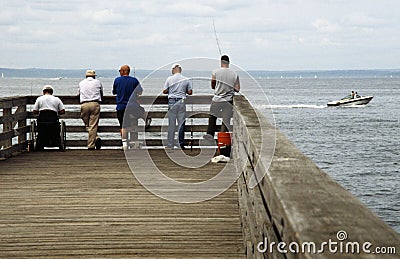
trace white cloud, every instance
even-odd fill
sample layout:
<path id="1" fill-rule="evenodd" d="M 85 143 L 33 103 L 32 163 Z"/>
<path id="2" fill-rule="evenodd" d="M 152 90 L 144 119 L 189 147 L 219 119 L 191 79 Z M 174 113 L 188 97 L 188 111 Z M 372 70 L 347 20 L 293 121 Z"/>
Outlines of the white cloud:
<path id="1" fill-rule="evenodd" d="M 312 25 L 315 28 L 320 32 L 325 33 L 333 33 L 341 31 L 341 27 L 337 24 L 332 23 L 329 21 L 325 19 L 318 19 L 314 21 Z"/>
<path id="2" fill-rule="evenodd" d="M 252 1 L 232 0 L 206 0 L 202 1 L 182 0 L 127 1 L 123 3 L 105 0 L 96 0 L 85 2 L 76 0 L 68 1 L 42 0 L 34 1 L 25 0 L 3 1 L 0 13 L 0 57 L 0 67 L 11 66 L 10 60 L 20 67 L 51 67 L 55 61 L 59 68 L 79 68 L 92 61 L 94 67 L 108 68 L 125 59 L 139 62 L 136 66 L 150 69 L 176 59 L 187 58 L 195 56 L 218 56 L 212 23 L 213 17 L 223 53 L 233 54 L 233 59 L 245 68 L 273 69 L 325 68 L 347 66 L 348 53 L 362 49 L 370 54 L 369 60 L 377 59 L 369 65 L 361 54 L 358 62 L 361 67 L 370 66 L 391 67 L 397 65 L 390 59 L 383 59 L 382 52 L 392 48 L 393 55 L 400 56 L 398 31 L 400 26 L 400 18 L 397 13 L 400 6 L 400 2 L 388 0 L 378 2 L 371 0 L 329 0 L 325 1 L 307 0 L 256 0 Z M 309 57 L 322 52 L 319 63 Z M 254 56 L 267 56 L 271 58 L 252 61 Z M 335 60 L 335 64 L 327 63 L 326 60 Z M 14 48 L 18 48 L 18 56 L 15 52 Z"/>
<path id="3" fill-rule="evenodd" d="M 124 18 L 121 14 L 117 14 L 111 9 L 103 9 L 101 10 L 93 10 L 85 11 L 82 15 L 84 19 L 88 19 L 95 23 L 103 25 L 106 24 L 118 24 L 123 23 L 124 19 L 122 18 Z"/>

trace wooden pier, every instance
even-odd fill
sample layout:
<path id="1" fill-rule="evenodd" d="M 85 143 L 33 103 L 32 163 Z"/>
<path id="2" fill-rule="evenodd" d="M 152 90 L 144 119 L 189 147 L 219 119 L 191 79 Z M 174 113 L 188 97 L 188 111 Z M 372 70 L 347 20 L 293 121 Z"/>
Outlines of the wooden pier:
<path id="1" fill-rule="evenodd" d="M 239 176 L 238 181 L 220 195 L 207 201 L 185 204 L 168 201 L 152 194 L 138 182 L 129 167 L 118 136 L 113 97 L 106 97 L 102 107 L 100 130 L 106 136 L 103 150 L 89 151 L 85 149 L 85 129 L 80 123 L 77 98 L 72 96 L 60 96 L 69 111 L 61 118 L 67 121 L 67 146 L 72 147 L 65 152 L 50 149 L 43 152 L 26 152 L 31 117 L 30 108 L 36 96 L 0 98 L 0 159 L 0 220 L 0 258 L 63 258 L 76 257 L 99 258 L 242 258 L 398 258 L 400 250 L 400 235 L 392 229 L 306 157 L 241 96 L 236 97 L 234 103 L 235 109 L 233 121 L 233 162 L 226 164 L 208 164 L 196 169 L 179 166 L 171 160 L 163 149 L 139 150 L 134 152 L 149 152 L 152 159 L 170 178 L 181 182 L 200 183 L 213 177 L 224 168 Z M 370 242 L 374 247 L 385 247 L 392 252 L 384 255 L 362 251 L 358 253 L 333 253 L 327 250 L 320 253 L 285 253 L 277 251 L 277 245 L 272 253 L 260 251 L 260 242 L 291 243 L 326 242 L 330 239 L 337 241 L 337 232 L 344 230 L 348 235 L 347 242 Z M 147 133 L 146 146 L 162 146 L 162 134 L 156 135 L 166 127 L 159 123 L 166 114 L 166 97 L 143 97 L 141 101 L 145 106 L 156 100 L 159 109 L 149 111 L 154 123 Z M 198 144 L 200 134 L 204 133 L 210 96 L 195 96 L 187 101 L 196 107 L 188 112 L 193 116 L 194 123 L 185 126 L 194 132 L 194 144 Z M 184 151 L 188 156 L 197 156 L 198 149 Z M 256 179 L 260 184 L 254 185 Z"/>
<path id="2" fill-rule="evenodd" d="M 121 258 L 138 257 L 168 258 L 209 257 L 239 258 L 245 256 L 243 245 L 236 185 L 217 198 L 205 202 L 192 204 L 180 204 L 164 200 L 152 194 L 138 183 L 129 168 L 122 150 L 102 150 L 98 151 L 78 150 L 69 150 L 63 153 L 51 151 L 28 153 L 2 162 L 0 177 L 0 258 L 26 257 L 45 258 L 68 257 L 72 256 L 104 258 L 109 257 Z M 183 168 L 170 171 L 170 176 L 180 180 L 201 181 L 207 178 L 211 174 L 225 165 L 211 164 L 201 170 L 195 171 Z M 163 150 L 152 150 L 151 154 L 156 161 L 162 161 L 172 169 L 176 169 L 168 159 Z"/>

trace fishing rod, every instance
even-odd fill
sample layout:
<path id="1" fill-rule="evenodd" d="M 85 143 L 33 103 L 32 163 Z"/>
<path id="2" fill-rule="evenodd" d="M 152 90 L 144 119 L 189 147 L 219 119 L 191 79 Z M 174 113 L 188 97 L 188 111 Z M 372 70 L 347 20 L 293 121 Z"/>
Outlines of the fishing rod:
<path id="1" fill-rule="evenodd" d="M 213 21 L 212 25 L 213 23 L 213 28 L 216 41 L 218 49 L 220 56 L 222 56 L 222 53 L 218 38 L 215 26 L 214 18 L 211 20 Z"/>
<path id="2" fill-rule="evenodd" d="M 217 34 L 216 28 L 215 25 L 214 18 L 212 18 L 212 23 L 215 37 L 216 41 L 216 42 L 220 56 L 222 56 L 222 53 L 219 41 Z M 235 89 L 235 92 L 242 96 L 244 95 L 239 91 L 236 91 Z"/>

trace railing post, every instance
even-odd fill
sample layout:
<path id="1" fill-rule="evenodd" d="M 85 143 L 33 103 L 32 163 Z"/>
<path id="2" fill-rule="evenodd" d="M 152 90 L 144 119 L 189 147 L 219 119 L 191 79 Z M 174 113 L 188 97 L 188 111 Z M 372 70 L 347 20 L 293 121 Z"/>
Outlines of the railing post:
<path id="1" fill-rule="evenodd" d="M 4 133 L 12 130 L 12 121 L 8 121 L 10 122 L 5 122 L 3 125 L 3 131 Z M 3 108 L 3 116 L 7 116 L 12 114 L 12 108 Z M 4 141 L 4 148 L 8 148 L 12 146 L 12 139 L 8 139 Z"/>
<path id="2" fill-rule="evenodd" d="M 27 125 L 27 119 L 26 117 L 18 121 L 18 128 L 22 129 L 23 128 Z M 27 139 L 26 134 L 26 133 L 22 134 L 19 134 L 18 139 L 18 143 L 20 144 L 25 143 Z M 26 109 L 26 104 L 19 106 L 17 112 L 24 113 L 26 112 L 27 108 Z"/>

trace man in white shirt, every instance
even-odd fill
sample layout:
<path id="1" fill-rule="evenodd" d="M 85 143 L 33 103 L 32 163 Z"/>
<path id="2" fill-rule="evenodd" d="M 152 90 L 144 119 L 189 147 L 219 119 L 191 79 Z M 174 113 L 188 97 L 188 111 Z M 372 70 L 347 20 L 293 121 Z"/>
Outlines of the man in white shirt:
<path id="1" fill-rule="evenodd" d="M 232 105 L 233 107 L 233 99 L 234 93 L 240 91 L 240 81 L 238 76 L 236 72 L 229 67 L 230 63 L 229 57 L 226 54 L 221 57 L 221 67 L 213 71 L 212 74 L 211 87 L 215 90 L 210 109 L 209 123 L 207 133 L 203 138 L 209 139 L 213 139 L 216 131 L 216 123 L 217 117 L 222 117 L 223 122 L 221 128 L 221 132 L 233 131 L 232 130 L 230 123 L 233 112 Z"/>
<path id="2" fill-rule="evenodd" d="M 82 80 L 79 84 L 78 89 L 78 94 L 80 99 L 81 107 L 81 117 L 85 125 L 89 135 L 87 143 L 88 150 L 101 149 L 101 140 L 97 134 L 98 126 L 100 115 L 100 102 L 102 101 L 103 93 L 103 88 L 101 83 L 99 80 L 95 79 L 96 75 L 95 70 L 86 70 L 86 79 Z"/>
<path id="3" fill-rule="evenodd" d="M 186 112 L 186 106 L 185 101 L 187 95 L 192 95 L 193 90 L 192 85 L 189 79 L 181 75 L 182 69 L 179 64 L 174 64 L 172 68 L 172 76 L 168 77 L 165 83 L 163 93 L 168 95 L 168 117 L 169 121 L 168 130 L 168 141 L 167 148 L 173 148 L 175 143 L 175 133 L 176 121 L 178 124 L 178 135 L 179 145 L 181 149 L 185 149 L 184 136 L 184 131 Z"/>
<path id="4" fill-rule="evenodd" d="M 33 108 L 33 114 L 39 115 L 38 120 L 38 132 L 36 150 L 43 150 L 43 144 L 45 139 L 55 140 L 59 134 L 56 127 L 58 120 L 59 115 L 65 114 L 65 109 L 63 104 L 61 100 L 57 97 L 53 96 L 53 88 L 49 85 L 45 85 L 42 91 L 43 95 L 37 98 Z"/>
<path id="5" fill-rule="evenodd" d="M 58 115 L 61 115 L 65 113 L 65 109 L 63 104 L 61 100 L 59 98 L 52 95 L 54 90 L 53 90 L 52 86 L 48 85 L 45 85 L 42 90 L 43 94 L 42 96 L 38 97 L 34 105 L 33 109 L 33 113 L 37 115 L 38 113 L 39 115 L 39 121 L 42 116 L 42 120 L 50 121 L 54 116 L 57 120 Z M 54 114 L 52 115 L 46 116 L 46 114 Z M 44 117 L 53 117 L 48 119 Z M 46 112 L 49 111 L 53 111 L 49 113 Z"/>

